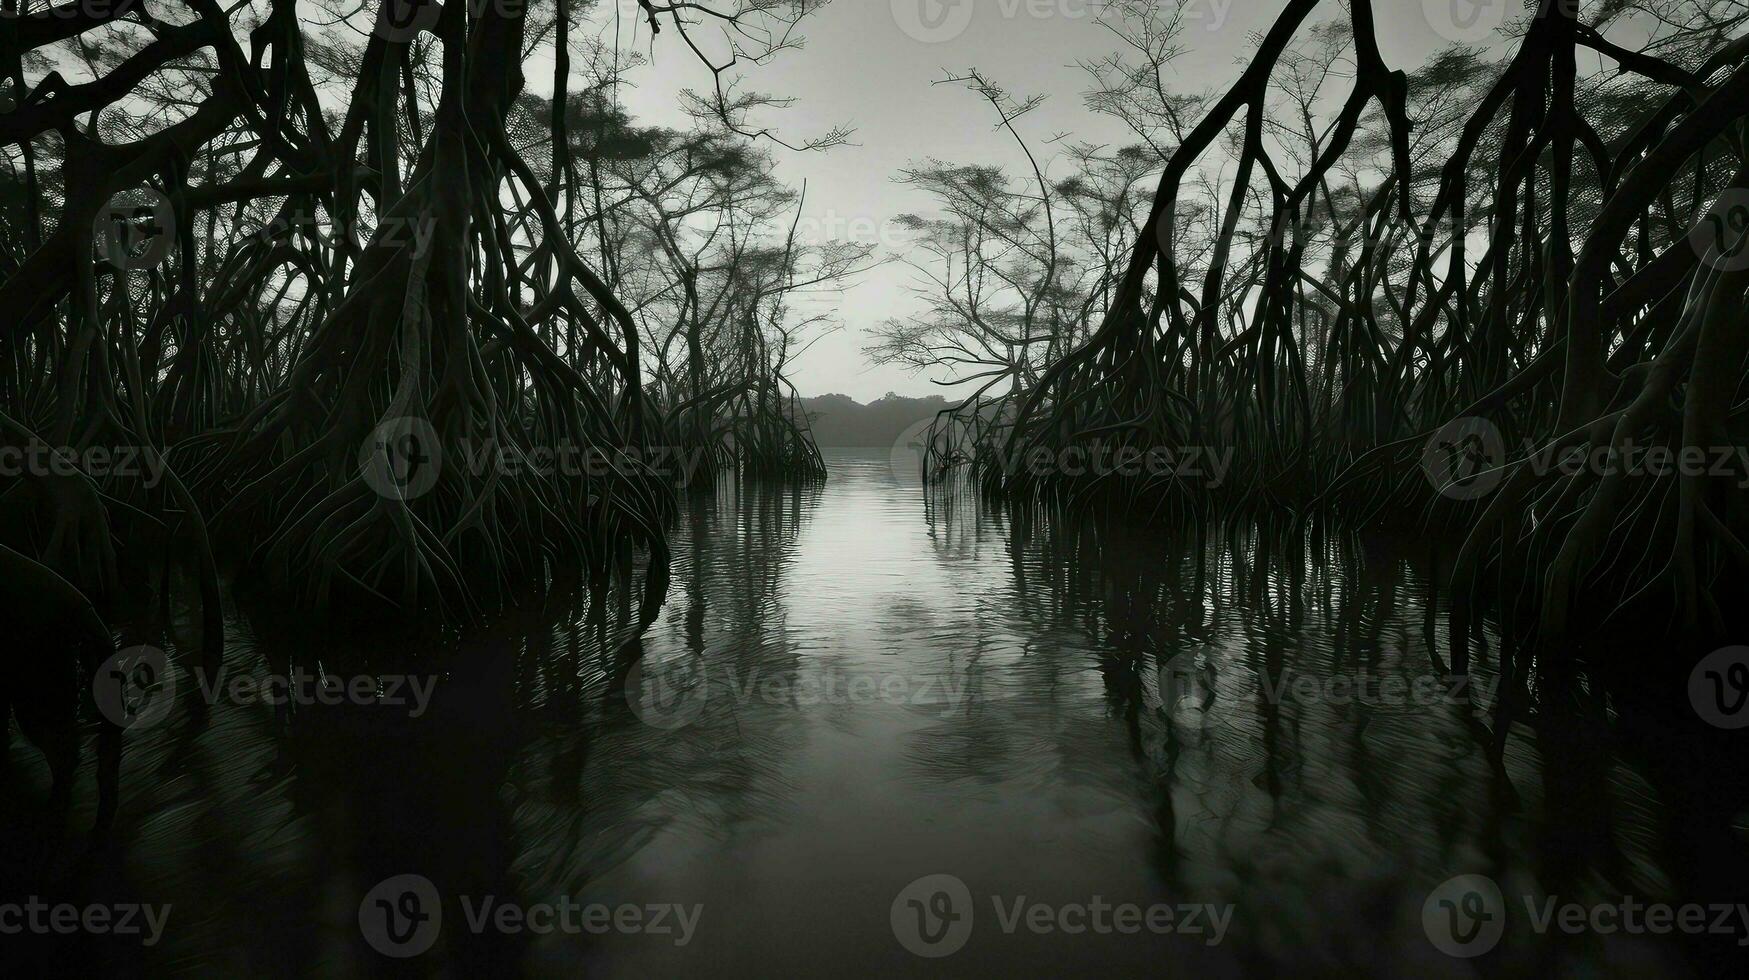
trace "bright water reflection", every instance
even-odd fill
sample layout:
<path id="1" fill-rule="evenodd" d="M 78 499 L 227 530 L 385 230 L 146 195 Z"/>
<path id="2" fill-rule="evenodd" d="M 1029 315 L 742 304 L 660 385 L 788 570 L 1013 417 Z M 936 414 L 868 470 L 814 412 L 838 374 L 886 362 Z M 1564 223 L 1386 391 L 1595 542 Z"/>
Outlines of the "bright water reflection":
<path id="1" fill-rule="evenodd" d="M 1456 697 L 1431 682 L 1424 543 L 1322 542 L 1256 531 L 1196 542 L 1115 522 L 1065 521 L 1038 510 L 997 512 L 965 494 L 927 495 L 882 454 L 839 452 L 821 489 L 727 489 L 691 500 L 677 530 L 675 583 L 663 615 L 644 643 L 634 704 L 618 693 L 623 666 L 576 618 L 529 617 L 473 644 L 444 669 L 431 710 L 419 719 L 354 710 L 281 717 L 261 707 L 218 704 L 203 723 L 185 709 L 129 743 L 120 864 L 76 853 L 30 872 L 65 889 L 175 903 L 163 943 L 149 951 L 97 944 L 88 956 L 111 968 L 356 975 L 394 967 L 360 939 L 358 900 L 380 879 L 418 872 L 445 895 L 443 934 L 429 954 L 398 965 L 415 972 L 647 975 L 702 969 L 729 975 L 931 972 L 1034 976 L 1102 969 L 1223 976 L 1265 970 L 1464 975 L 1473 965 L 1435 951 L 1422 921 L 1429 890 L 1459 872 L 1493 876 L 1522 917 L 1522 894 L 1670 896 L 1689 881 L 1666 865 L 1674 819 L 1646 774 L 1611 754 L 1598 721 L 1515 728 L 1498 773 L 1485 750 L 1495 678 L 1486 660 L 1472 691 Z M 501 902 L 702 905 L 696 931 L 683 947 L 670 935 L 470 932 L 466 915 L 486 894 Z M 1190 934 L 1004 931 L 1017 900 L 1024 906 L 1210 905 L 1222 919 Z M 910 881 L 935 873 L 958 877 L 972 898 L 970 937 L 954 956 L 920 960 L 895 938 L 894 899 Z M 1539 939 L 1517 920 L 1491 965 L 1520 973 L 1601 961 L 1635 972 L 1680 964 L 1670 939 Z M 234 663 L 322 662 L 320 651 L 282 654 L 239 626 Z M 32 751 L 14 745 L 14 763 L 42 777 Z M 1051 922 L 1074 929 L 1094 910 Z"/>

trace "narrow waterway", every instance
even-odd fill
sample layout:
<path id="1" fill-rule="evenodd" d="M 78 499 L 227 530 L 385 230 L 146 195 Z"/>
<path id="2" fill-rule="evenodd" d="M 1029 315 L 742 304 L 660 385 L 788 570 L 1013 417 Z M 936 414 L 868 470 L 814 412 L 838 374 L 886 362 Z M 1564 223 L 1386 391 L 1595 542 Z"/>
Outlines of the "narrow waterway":
<path id="1" fill-rule="evenodd" d="M 130 734 L 116 847 L 92 852 L 76 839 L 45 860 L 31 803 L 6 801 L 14 890 L 171 905 L 159 943 L 86 942 L 68 956 L 110 969 L 269 975 L 514 972 L 542 975 L 854 975 L 905 972 L 1037 976 L 1115 969 L 1149 975 L 1224 976 L 1269 968 L 1460 976 L 1472 968 L 1428 941 L 1433 890 L 1457 874 L 1484 874 L 1501 885 L 1508 925 L 1497 963 L 1524 970 L 1609 961 L 1676 971 L 1680 951 L 1659 937 L 1537 935 L 1525 912 L 1548 895 L 1669 895 L 1668 816 L 1651 781 L 1595 737 L 1515 729 L 1498 772 L 1486 753 L 1493 657 L 1464 692 L 1434 684 L 1427 644 L 1425 544 L 1253 533 L 1196 540 L 1130 525 L 984 507 L 969 493 L 927 492 L 885 453 L 831 452 L 831 480 L 818 488 L 726 488 L 691 499 L 677 529 L 675 585 L 629 679 L 576 619 L 515 623 L 447 662 L 417 706 L 279 707 L 221 694 L 202 718 L 190 679 L 163 720 Z M 378 883 L 404 874 L 430 881 L 443 913 L 429 950 L 403 960 L 377 955 L 359 908 Z M 257 677 L 302 666 L 343 674 L 360 669 L 340 653 L 268 645 L 237 621 L 231 661 Z M 638 909 L 636 926 L 565 931 L 568 904 Z M 27 784 L 47 785 L 38 755 L 14 739 L 10 759 Z M 481 919 L 487 900 L 515 916 Z M 89 780 L 75 818 L 89 824 Z"/>

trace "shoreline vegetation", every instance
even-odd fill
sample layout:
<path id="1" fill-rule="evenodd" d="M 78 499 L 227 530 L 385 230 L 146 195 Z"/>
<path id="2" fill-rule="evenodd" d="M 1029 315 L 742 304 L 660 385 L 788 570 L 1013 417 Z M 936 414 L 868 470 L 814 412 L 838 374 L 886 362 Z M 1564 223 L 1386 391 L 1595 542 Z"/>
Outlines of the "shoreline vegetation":
<path id="1" fill-rule="evenodd" d="M 613 93 L 646 58 L 583 32 L 594 4 L 370 4 L 325 29 L 304 22 L 289 2 L 221 8 L 199 0 L 166 22 L 138 2 L 7 15 L 0 41 L 7 109 L 0 113 L 0 305 L 9 315 L 0 343 L 0 440 L 28 462 L 0 476 L 0 539 L 36 571 L 10 584 L 23 602 L 64 580 L 144 639 L 164 632 L 174 565 L 186 565 L 199 598 L 204 665 L 223 662 L 220 574 L 244 570 L 286 608 L 429 633 L 477 625 L 529 595 L 633 593 L 641 607 L 624 632 L 632 640 L 656 618 L 670 579 L 667 526 L 677 507 L 676 477 L 651 459 L 685 459 L 694 485 L 727 475 L 816 480 L 825 474 L 787 375 L 791 361 L 830 321 L 792 308 L 797 292 L 832 292 L 868 265 L 873 247 L 798 238 L 806 194 L 771 177 L 772 140 L 748 127 L 771 99 L 700 95 L 685 128 L 646 126 L 625 115 Z M 732 4 L 708 25 L 645 5 L 650 33 L 723 30 L 729 61 L 772 57 L 801 8 Z M 537 51 L 553 55 L 549 95 L 531 90 L 523 71 Z"/>
<path id="2" fill-rule="evenodd" d="M 681 94 L 684 126 L 633 120 L 614 95 L 649 59 L 589 31 L 593 3 L 367 3 L 339 30 L 308 25 L 294 3 L 193 0 L 167 21 L 138 1 L 7 14 L 0 46 L 0 448 L 0 531 L 13 614 L 76 595 L 130 644 L 164 637 L 184 589 L 200 623 L 197 660 L 210 671 L 224 663 L 222 579 L 239 577 L 285 616 L 452 636 L 535 599 L 580 603 L 628 662 L 669 596 L 671 525 L 686 491 L 724 478 L 824 479 L 819 445 L 897 445 L 922 403 L 799 397 L 795 361 L 838 320 L 804 296 L 836 293 L 880 261 L 910 264 L 923 312 L 879 325 L 866 355 L 971 395 L 928 404 L 925 469 L 934 478 L 962 469 L 998 499 L 1139 510 L 1204 529 L 1235 514 L 1404 527 L 1461 539 L 1440 589 L 1439 670 L 1466 676 L 1488 618 L 1504 635 L 1502 716 L 1529 700 L 1534 676 L 1602 641 L 1655 633 L 1681 647 L 1668 669 L 1681 671 L 1749 626 L 1740 584 L 1749 573 L 1749 304 L 1749 45 L 1736 18 L 1701 0 L 1535 0 L 1502 23 L 1493 49 L 1455 43 L 1420 65 L 1390 64 L 1379 45 L 1374 0 L 1286 0 L 1228 87 L 1190 91 L 1171 65 L 1187 40 L 1181 4 L 1118 0 L 1101 9 L 1117 53 L 1085 64 L 1087 111 L 1122 123 L 1130 142 L 1103 146 L 1031 133 L 1027 115 L 1042 102 L 972 68 L 946 72 L 936 91 L 992 123 L 1018 166 L 922 159 L 897 175 L 936 207 L 896 218 L 901 250 L 800 235 L 808 192 L 774 177 L 776 154 L 822 152 L 850 141 L 841 126 L 798 140 L 770 127 L 789 100 L 741 87 L 742 74 L 795 46 L 809 3 L 636 4 L 642 38 L 704 62 L 714 86 Z"/>
<path id="3" fill-rule="evenodd" d="M 1088 105 L 1127 124 L 1138 144 L 1116 149 L 1069 145 L 1048 158 L 1019 122 L 1039 103 L 976 71 L 941 80 L 1013 138 L 1026 161 L 1016 172 L 931 161 L 904 174 L 937 200 L 940 216 L 916 220 L 928 313 L 888 324 L 868 353 L 878 362 L 909 365 L 976 386 L 929 434 L 929 471 L 936 477 L 962 467 L 1003 500 L 1047 495 L 1187 515 L 1260 508 L 1459 534 L 1462 541 L 1444 589 L 1444 669 L 1466 674 L 1484 614 L 1531 648 L 1516 667 L 1627 634 L 1677 637 L 1687 652 L 1717 648 L 1745 626 L 1740 584 L 1749 569 L 1749 509 L 1742 491 L 1749 276 L 1749 43 L 1702 2 L 1587 4 L 1542 0 L 1511 12 L 1495 51 L 1455 44 L 1419 67 L 1388 64 L 1378 45 L 1373 4 L 1289 0 L 1230 87 L 1202 93 L 1180 89 L 1169 68 L 1183 41 L 1182 11 L 1129 2 L 1113 25 L 1129 55 L 1085 66 L 1095 88 Z M 1180 479 L 1014 466 L 1015 460 L 1167 446 L 1236 456 L 1232 477 L 1217 487 Z M 1629 448 L 1657 453 L 1656 465 L 1628 465 Z"/>

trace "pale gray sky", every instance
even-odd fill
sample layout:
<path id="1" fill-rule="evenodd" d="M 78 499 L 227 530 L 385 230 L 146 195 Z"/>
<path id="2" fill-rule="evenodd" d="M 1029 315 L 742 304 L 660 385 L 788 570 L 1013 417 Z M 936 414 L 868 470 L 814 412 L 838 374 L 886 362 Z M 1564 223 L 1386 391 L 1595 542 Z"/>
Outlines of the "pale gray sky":
<path id="1" fill-rule="evenodd" d="M 931 85 L 949 71 L 958 74 L 973 66 L 1017 97 L 1044 93 L 1050 100 L 1019 124 L 1038 152 L 1045 140 L 1064 132 L 1085 143 L 1132 142 L 1115 122 L 1088 112 L 1081 99 L 1090 82 L 1076 62 L 1108 54 L 1120 45 L 1098 21 L 1095 0 L 835 0 L 803 21 L 806 46 L 750 71 L 748 88 L 797 99 L 793 107 L 761 117 L 793 142 L 822 134 L 837 122 L 855 126 L 854 144 L 823 152 L 793 153 L 776 147 L 779 175 L 795 187 L 808 180 L 806 219 L 813 227 L 867 240 L 896 214 L 929 211 L 928 198 L 892 181 L 902 167 L 927 156 L 1015 168 L 1025 163 L 1009 136 L 995 131 L 990 106 L 961 86 Z M 896 261 L 870 273 L 836 300 L 845 329 L 817 343 L 791 373 L 804 395 L 841 391 L 865 402 L 892 391 L 915 396 L 949 391 L 900 369 L 871 367 L 860 353 L 870 326 L 914 308 L 911 269 Z M 1267 29 L 1287 0 L 1182 0 L 1189 26 L 1180 40 L 1186 52 L 1175 64 L 1186 91 L 1224 89 L 1237 75 L 1252 34 Z M 1448 40 L 1484 38 L 1521 0 L 1386 0 L 1375 5 L 1385 57 L 1394 65 L 1411 69 Z M 674 93 L 682 87 L 709 89 L 709 75 L 677 36 L 665 31 L 656 41 L 653 64 L 638 71 L 625 105 L 642 121 L 680 124 Z M 635 0 L 603 0 L 603 18 L 609 21 L 616 1 L 629 38 Z M 1327 0 L 1314 19 L 1347 16 L 1340 0 Z M 635 45 L 649 53 L 649 36 L 640 26 Z M 1472 26 L 1463 17 L 1473 8 L 1483 19 Z M 1068 176 L 1064 162 L 1051 175 Z"/>

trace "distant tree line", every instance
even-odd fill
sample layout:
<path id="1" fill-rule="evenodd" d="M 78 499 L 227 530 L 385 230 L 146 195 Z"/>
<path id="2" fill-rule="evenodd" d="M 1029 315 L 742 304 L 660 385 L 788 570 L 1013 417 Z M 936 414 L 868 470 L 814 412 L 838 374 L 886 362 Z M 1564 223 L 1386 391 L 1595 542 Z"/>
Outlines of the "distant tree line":
<path id="1" fill-rule="evenodd" d="M 930 421 L 953 404 L 941 395 L 910 399 L 890 392 L 881 398 L 864 405 L 842 393 L 803 398 L 800 403 L 809 418 L 814 439 L 822 447 L 867 447 L 890 448 L 910 429 L 921 423 Z"/>

